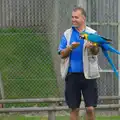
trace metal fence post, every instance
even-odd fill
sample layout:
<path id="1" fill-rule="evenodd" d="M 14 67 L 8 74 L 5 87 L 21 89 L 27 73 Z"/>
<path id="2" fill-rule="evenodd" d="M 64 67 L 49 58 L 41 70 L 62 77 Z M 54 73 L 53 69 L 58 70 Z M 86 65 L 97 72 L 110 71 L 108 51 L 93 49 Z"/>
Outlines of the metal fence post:
<path id="1" fill-rule="evenodd" d="M 2 76 L 0 72 L 0 99 L 4 99 L 5 98 L 4 93 L 4 89 L 3 85 Z M 3 106 L 3 104 L 0 104 L 0 108 L 4 107 Z"/>
<path id="2" fill-rule="evenodd" d="M 79 6 L 80 6 L 84 8 L 86 12 L 87 2 L 86 0 L 77 0 L 78 7 Z"/>
<path id="3" fill-rule="evenodd" d="M 1 99 L 4 99 L 5 98 L 4 93 L 3 80 L 2 82 L 1 72 L 0 75 L 0 95 Z"/>
<path id="4" fill-rule="evenodd" d="M 48 111 L 48 120 L 56 120 L 55 111 Z"/>
<path id="5" fill-rule="evenodd" d="M 120 7 L 119 9 L 120 5 L 120 0 L 118 0 L 118 49 L 120 52 L 120 39 L 119 41 L 120 37 L 120 11 L 119 13 Z M 118 96 L 120 96 L 120 55 L 118 55 L 118 69 L 119 73 L 118 84 Z M 120 101 L 119 99 L 119 103 L 120 105 Z M 120 110 L 119 108 L 119 112 L 120 114 Z"/>
<path id="6" fill-rule="evenodd" d="M 56 120 L 56 116 L 55 111 L 50 110 L 52 111 L 48 111 L 48 120 Z M 50 105 L 53 107 L 55 107 L 56 106 L 54 102 L 53 104 Z"/>

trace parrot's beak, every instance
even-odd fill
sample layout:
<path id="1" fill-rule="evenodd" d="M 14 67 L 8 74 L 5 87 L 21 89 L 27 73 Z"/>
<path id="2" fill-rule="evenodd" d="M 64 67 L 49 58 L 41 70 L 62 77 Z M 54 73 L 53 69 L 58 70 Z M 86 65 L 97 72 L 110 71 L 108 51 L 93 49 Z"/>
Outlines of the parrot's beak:
<path id="1" fill-rule="evenodd" d="M 81 39 L 85 39 L 85 36 L 84 35 L 80 35 L 80 37 Z"/>

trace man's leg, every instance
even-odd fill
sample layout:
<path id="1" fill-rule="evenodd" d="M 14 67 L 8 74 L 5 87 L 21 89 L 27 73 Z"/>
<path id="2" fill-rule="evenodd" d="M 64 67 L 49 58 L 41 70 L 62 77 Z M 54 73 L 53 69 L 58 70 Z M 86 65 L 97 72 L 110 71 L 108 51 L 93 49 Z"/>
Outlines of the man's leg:
<path id="1" fill-rule="evenodd" d="M 70 120 L 79 120 L 79 109 L 72 109 L 70 113 Z"/>
<path id="2" fill-rule="evenodd" d="M 96 80 L 85 80 L 85 82 L 83 83 L 85 83 L 83 88 L 82 91 L 85 103 L 86 111 L 86 120 L 95 120 L 95 111 L 94 113 L 95 109 L 94 109 L 97 105 L 98 96 L 97 85 Z"/>
<path id="3" fill-rule="evenodd" d="M 65 81 L 65 96 L 66 102 L 71 111 L 70 114 L 70 120 L 80 120 L 78 119 L 79 117 L 79 109 L 78 109 L 80 105 L 81 99 L 81 89 L 79 84 L 79 80 L 77 79 L 79 79 L 79 75 L 77 74 L 68 74 Z"/>
<path id="4" fill-rule="evenodd" d="M 86 119 L 87 120 L 95 120 L 95 116 L 94 107 L 90 106 L 91 107 L 86 107 L 86 117 L 85 115 Z"/>

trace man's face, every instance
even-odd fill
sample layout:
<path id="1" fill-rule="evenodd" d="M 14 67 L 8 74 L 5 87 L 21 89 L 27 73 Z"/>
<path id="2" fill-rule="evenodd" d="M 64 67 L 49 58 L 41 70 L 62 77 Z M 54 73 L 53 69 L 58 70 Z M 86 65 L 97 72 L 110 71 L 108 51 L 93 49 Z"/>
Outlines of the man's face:
<path id="1" fill-rule="evenodd" d="M 72 14 L 72 25 L 75 27 L 79 27 L 83 24 L 85 24 L 85 16 L 83 15 L 82 14 L 80 10 L 75 10 L 77 11 L 73 11 Z"/>

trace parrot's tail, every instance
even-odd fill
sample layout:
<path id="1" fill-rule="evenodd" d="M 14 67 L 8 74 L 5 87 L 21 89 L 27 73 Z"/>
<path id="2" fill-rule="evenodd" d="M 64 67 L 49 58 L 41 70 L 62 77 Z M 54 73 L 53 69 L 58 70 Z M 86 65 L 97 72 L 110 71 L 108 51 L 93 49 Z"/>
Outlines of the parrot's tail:
<path id="1" fill-rule="evenodd" d="M 112 67 L 113 70 L 118 78 L 119 78 L 119 75 L 117 70 L 113 63 L 111 58 L 109 56 L 107 52 L 107 50 L 106 52 L 103 48 L 102 50 L 104 55 Z"/>
<path id="2" fill-rule="evenodd" d="M 120 55 L 120 52 L 114 48 L 109 44 L 102 44 L 102 46 L 105 51 L 109 51 Z"/>

